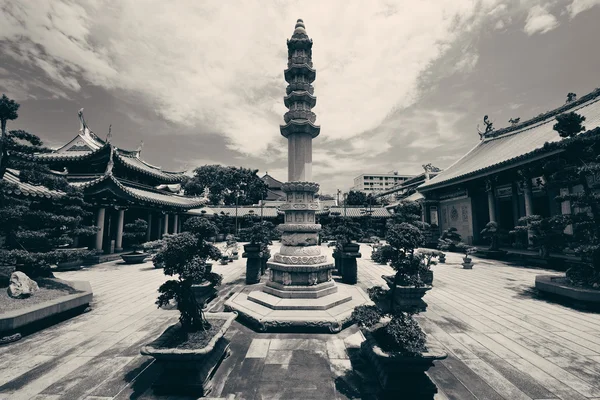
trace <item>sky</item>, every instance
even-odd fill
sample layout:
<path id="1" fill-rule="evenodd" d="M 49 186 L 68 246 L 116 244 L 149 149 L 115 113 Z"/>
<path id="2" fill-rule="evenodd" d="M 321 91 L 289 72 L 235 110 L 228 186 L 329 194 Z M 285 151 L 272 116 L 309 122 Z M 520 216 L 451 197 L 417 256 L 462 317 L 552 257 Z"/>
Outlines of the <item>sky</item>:
<path id="1" fill-rule="evenodd" d="M 508 125 L 509 118 L 527 119 L 564 104 L 568 92 L 584 95 L 600 86 L 600 57 L 597 40 L 600 35 L 600 0 L 414 0 L 410 1 L 350 0 L 309 1 L 259 0 L 232 1 L 162 0 L 0 0 L 0 92 L 21 103 L 18 120 L 10 122 L 8 129 L 24 129 L 41 137 L 49 147 L 59 147 L 76 135 L 79 128 L 77 112 L 82 107 L 89 127 L 102 138 L 112 124 L 112 142 L 120 148 L 135 149 L 144 140 L 143 159 L 167 170 L 184 170 L 208 164 L 243 166 L 287 180 L 287 145 L 279 130 L 286 109 L 283 104 L 286 85 L 283 74 L 287 64 L 286 39 L 291 37 L 297 18 L 302 18 L 313 43 L 317 124 L 321 126 L 321 134 L 313 142 L 313 180 L 321 184 L 321 193 L 350 190 L 354 177 L 364 173 L 418 174 L 427 162 L 444 169 L 478 143 L 477 126 L 483 127 L 482 117 L 488 114 L 497 129 Z"/>

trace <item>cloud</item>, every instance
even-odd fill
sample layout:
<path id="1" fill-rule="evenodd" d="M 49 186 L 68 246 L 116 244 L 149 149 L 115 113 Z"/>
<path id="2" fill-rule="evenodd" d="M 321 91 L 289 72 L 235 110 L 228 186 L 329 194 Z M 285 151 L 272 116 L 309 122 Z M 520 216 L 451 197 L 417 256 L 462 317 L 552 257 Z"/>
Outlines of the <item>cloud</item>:
<path id="1" fill-rule="evenodd" d="M 535 5 L 537 6 L 532 7 L 529 11 L 524 29 L 525 33 L 526 33 L 530 36 L 537 33 L 543 34 L 548 32 L 556 28 L 559 24 L 559 23 L 555 16 L 548 12 L 547 8 L 543 7 L 539 5 Z"/>
<path id="2" fill-rule="evenodd" d="M 318 75 L 315 84 L 317 122 L 322 126 L 322 143 L 358 137 L 357 143 L 370 144 L 359 136 L 381 126 L 389 115 L 415 103 L 418 93 L 418 78 L 463 35 L 471 31 L 491 10 L 495 16 L 505 11 L 498 1 L 486 1 L 481 5 L 468 0 L 445 0 L 433 3 L 423 2 L 390 7 L 385 1 L 373 1 L 368 8 L 342 1 L 295 3 L 254 1 L 230 3 L 148 0 L 142 6 L 135 0 L 108 2 L 89 0 L 78 4 L 58 0 L 51 2 L 4 2 L 0 16 L 0 50 L 8 57 L 41 70 L 65 93 L 80 91 L 84 83 L 133 94 L 166 120 L 190 127 L 210 127 L 210 131 L 226 137 L 228 148 L 246 154 L 264 154 L 270 145 L 278 140 L 284 107 L 282 101 L 286 85 L 282 76 L 288 59 L 284 40 L 290 37 L 296 18 L 302 17 L 314 42 L 313 60 Z M 455 67 L 467 70 L 477 62 L 477 54 L 469 54 Z M 392 134 L 391 130 L 380 133 L 381 137 Z"/>
<path id="3" fill-rule="evenodd" d="M 567 9 L 571 18 L 573 18 L 577 15 L 597 5 L 600 5 L 600 0 L 574 0 L 571 4 L 567 6 Z"/>

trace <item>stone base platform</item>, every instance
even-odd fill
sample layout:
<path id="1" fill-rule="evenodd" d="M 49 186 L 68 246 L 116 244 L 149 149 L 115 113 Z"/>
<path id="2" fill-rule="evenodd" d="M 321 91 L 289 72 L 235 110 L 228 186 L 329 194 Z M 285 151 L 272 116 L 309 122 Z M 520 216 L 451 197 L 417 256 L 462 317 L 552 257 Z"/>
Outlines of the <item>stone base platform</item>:
<path id="1" fill-rule="evenodd" d="M 261 332 L 269 331 L 286 332 L 306 332 L 323 331 L 335 333 L 340 331 L 351 323 L 351 314 L 355 307 L 364 304 L 372 304 L 367 294 L 360 287 L 336 283 L 337 293 L 318 298 L 296 299 L 281 298 L 264 292 L 262 287 L 249 293 L 241 292 L 234 295 L 225 303 L 225 309 L 231 311 L 237 311 L 241 319 L 249 323 L 252 327 Z"/>

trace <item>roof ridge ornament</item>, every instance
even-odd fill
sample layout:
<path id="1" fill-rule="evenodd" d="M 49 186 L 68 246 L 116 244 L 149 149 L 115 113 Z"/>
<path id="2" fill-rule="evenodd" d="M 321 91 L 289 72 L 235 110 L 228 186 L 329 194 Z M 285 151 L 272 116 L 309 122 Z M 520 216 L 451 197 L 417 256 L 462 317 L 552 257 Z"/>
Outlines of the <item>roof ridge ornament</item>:
<path id="1" fill-rule="evenodd" d="M 110 143 L 110 142 L 112 138 L 112 124 L 110 124 L 109 127 L 108 133 L 106 137 L 106 143 Z"/>
<path id="2" fill-rule="evenodd" d="M 116 150 L 111 147 L 109 158 L 106 169 L 104 174 L 105 176 L 109 176 L 112 175 L 112 170 L 114 166 L 113 155 L 113 154 L 115 151 Z"/>
<path id="3" fill-rule="evenodd" d="M 485 125 L 485 131 L 481 131 L 479 128 L 479 123 L 477 126 L 477 130 L 480 137 L 480 140 L 483 140 L 487 134 L 493 131 L 494 129 L 493 125 L 493 121 L 489 120 L 488 115 L 484 115 L 483 121 Z"/>
<path id="4" fill-rule="evenodd" d="M 144 144 L 144 142 L 145 141 L 141 140 L 139 145 L 137 149 L 136 150 L 136 157 L 139 157 L 141 155 L 141 151 L 142 151 Z"/>
<path id="5" fill-rule="evenodd" d="M 89 135 L 89 134 L 91 131 L 87 125 L 84 118 L 83 112 L 84 108 L 82 108 L 78 111 L 78 115 L 80 122 L 80 127 L 79 131 L 85 135 Z"/>

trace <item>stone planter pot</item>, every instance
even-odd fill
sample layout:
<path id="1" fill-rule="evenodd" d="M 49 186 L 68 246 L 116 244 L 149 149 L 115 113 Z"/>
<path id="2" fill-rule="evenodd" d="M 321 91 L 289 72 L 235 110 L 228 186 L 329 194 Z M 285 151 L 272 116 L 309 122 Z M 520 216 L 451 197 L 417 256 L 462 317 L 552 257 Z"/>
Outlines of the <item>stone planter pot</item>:
<path id="1" fill-rule="evenodd" d="M 427 270 L 429 271 L 424 272 L 422 278 L 423 282 L 428 285 L 432 285 L 433 283 L 433 271 L 431 270 Z"/>
<path id="2" fill-rule="evenodd" d="M 165 348 L 165 343 L 169 342 L 173 336 L 180 332 L 181 327 L 179 323 L 171 326 L 157 339 L 141 349 L 141 354 L 155 358 L 157 364 L 162 371 L 160 376 L 154 381 L 153 390 L 158 394 L 181 394 L 204 397 L 212 391 L 212 377 L 221 361 L 229 355 L 229 341 L 223 337 L 238 313 L 207 313 L 206 317 L 209 321 L 224 320 L 224 324 L 205 347 L 194 349 Z"/>
<path id="3" fill-rule="evenodd" d="M 439 263 L 445 263 L 446 261 L 446 257 L 445 253 L 442 253 L 438 258 Z"/>
<path id="4" fill-rule="evenodd" d="M 205 305 L 217 296 L 217 290 L 214 285 L 209 282 L 201 282 L 203 283 L 192 284 L 191 288 L 195 298 L 198 304 L 203 304 Z"/>
<path id="5" fill-rule="evenodd" d="M 394 294 L 394 300 L 395 308 L 402 311 L 424 311 L 427 307 L 427 303 L 422 299 L 426 293 L 428 291 L 432 289 L 432 285 L 426 285 L 421 287 L 409 286 L 396 286 Z M 390 289 L 393 289 L 394 283 L 393 285 L 394 277 L 392 276 L 385 276 L 384 274 L 383 278 Z"/>
<path id="6" fill-rule="evenodd" d="M 244 252 L 242 255 L 243 258 L 247 258 L 246 267 L 246 284 L 254 284 L 259 283 L 261 278 L 262 272 L 262 268 L 263 258 L 261 257 L 260 250 L 261 246 L 257 244 L 245 244 L 244 247 Z"/>
<path id="7" fill-rule="evenodd" d="M 83 260 L 84 259 L 80 258 L 75 260 L 57 263 L 57 265 L 55 269 L 57 271 L 68 271 L 79 270 L 83 268 Z"/>
<path id="8" fill-rule="evenodd" d="M 126 254 L 122 254 L 121 257 L 126 264 L 139 264 L 144 262 L 145 260 L 149 255 L 150 254 L 145 253 L 141 253 L 131 252 L 133 253 Z"/>
<path id="9" fill-rule="evenodd" d="M 462 266 L 463 264 L 463 269 L 472 269 L 473 265 L 472 258 L 468 257 L 465 257 L 464 256 Z"/>
<path id="10" fill-rule="evenodd" d="M 434 361 L 447 358 L 447 354 L 440 349 L 428 345 L 428 351 L 416 357 L 404 356 L 400 354 L 384 351 L 378 344 L 374 336 L 368 330 L 362 330 L 366 339 L 361 345 L 361 353 L 371 366 L 377 377 L 384 398 L 426 398 L 437 393 L 437 388 L 424 372 L 434 365 Z"/>
<path id="11" fill-rule="evenodd" d="M 333 251 L 332 255 L 334 259 L 334 264 L 335 268 L 333 272 L 337 274 L 337 275 L 341 275 L 342 273 L 342 260 L 340 255 L 339 252 L 335 251 Z"/>
<path id="12" fill-rule="evenodd" d="M 239 254 L 236 250 L 235 252 L 232 252 L 232 254 L 231 259 L 234 260 L 238 260 L 239 258 Z"/>
<path id="13" fill-rule="evenodd" d="M 263 275 L 266 273 L 267 267 L 267 263 L 270 257 L 270 256 L 268 257 L 262 257 L 261 260 L 261 275 Z"/>
<path id="14" fill-rule="evenodd" d="M 341 268 L 342 282 L 348 284 L 357 284 L 357 261 L 356 259 L 361 257 L 361 253 L 359 253 L 359 244 L 351 243 L 343 246 L 341 256 Z"/>
<path id="15" fill-rule="evenodd" d="M 229 263 L 230 262 L 229 257 L 223 257 L 220 259 L 220 263 L 221 265 L 225 265 Z"/>

